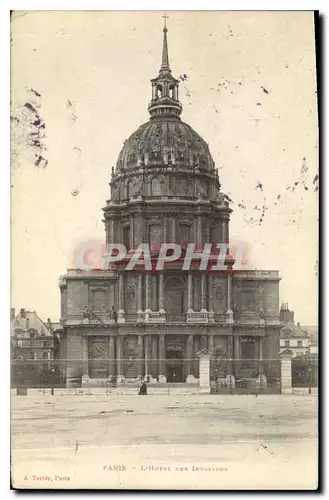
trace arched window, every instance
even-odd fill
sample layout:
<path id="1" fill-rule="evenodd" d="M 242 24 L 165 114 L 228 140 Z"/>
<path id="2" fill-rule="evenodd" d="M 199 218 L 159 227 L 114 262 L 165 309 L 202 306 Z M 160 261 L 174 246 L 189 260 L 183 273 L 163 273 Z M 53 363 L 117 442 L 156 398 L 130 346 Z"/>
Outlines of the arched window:
<path id="1" fill-rule="evenodd" d="M 162 192 L 161 185 L 161 181 L 158 177 L 154 177 L 151 181 L 151 196 L 156 196 L 161 195 L 161 190 Z"/>
<path id="2" fill-rule="evenodd" d="M 130 227 L 128 226 L 124 226 L 123 229 L 123 245 L 126 247 L 127 251 L 130 249 Z"/>
<path id="3" fill-rule="evenodd" d="M 171 99 L 175 99 L 175 89 L 174 85 L 170 85 L 169 90 L 169 96 Z"/>
<path id="4" fill-rule="evenodd" d="M 156 91 L 156 97 L 159 98 L 157 99 L 162 98 L 163 93 L 163 89 L 161 85 L 158 85 Z"/>

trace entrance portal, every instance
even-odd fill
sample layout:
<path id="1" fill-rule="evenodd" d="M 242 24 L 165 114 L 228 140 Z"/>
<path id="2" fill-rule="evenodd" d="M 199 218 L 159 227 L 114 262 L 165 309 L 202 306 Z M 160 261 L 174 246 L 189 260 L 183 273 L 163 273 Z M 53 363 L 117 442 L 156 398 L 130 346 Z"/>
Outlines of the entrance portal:
<path id="1" fill-rule="evenodd" d="M 183 356 L 183 352 L 179 350 L 167 350 L 166 354 L 167 364 L 167 382 L 175 383 L 179 383 L 184 382 L 184 371 Z"/>

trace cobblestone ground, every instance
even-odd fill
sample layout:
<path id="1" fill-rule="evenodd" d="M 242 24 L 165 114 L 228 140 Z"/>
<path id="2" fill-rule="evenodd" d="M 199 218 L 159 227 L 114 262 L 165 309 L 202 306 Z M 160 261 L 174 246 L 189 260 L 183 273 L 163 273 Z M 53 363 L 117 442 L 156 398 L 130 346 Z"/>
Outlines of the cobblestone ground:
<path id="1" fill-rule="evenodd" d="M 317 396 L 299 395 L 227 396 L 109 396 L 102 395 L 58 396 L 12 396 L 12 476 L 14 486 L 25 488 L 144 488 L 250 489 L 311 488 L 317 487 Z"/>

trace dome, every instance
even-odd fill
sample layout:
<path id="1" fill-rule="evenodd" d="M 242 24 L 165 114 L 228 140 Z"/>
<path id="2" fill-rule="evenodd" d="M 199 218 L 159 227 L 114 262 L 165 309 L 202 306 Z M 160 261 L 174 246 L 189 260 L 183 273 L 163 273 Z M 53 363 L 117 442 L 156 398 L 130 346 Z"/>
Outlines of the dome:
<path id="1" fill-rule="evenodd" d="M 139 200 L 169 199 L 200 200 L 212 201 L 223 204 L 223 196 L 220 192 L 220 186 L 218 174 L 207 143 L 202 138 L 191 126 L 181 120 L 182 106 L 179 100 L 179 81 L 172 76 L 169 64 L 167 40 L 167 31 L 166 26 L 163 31 L 163 44 L 162 61 L 159 73 L 156 78 L 151 79 L 151 99 L 148 106 L 150 117 L 149 121 L 141 125 L 124 143 L 116 164 L 116 168 L 112 168 L 111 183 L 111 201 L 112 205 Z"/>
<path id="2" fill-rule="evenodd" d="M 183 122 L 177 117 L 163 117 L 157 117 L 142 125 L 124 142 L 124 145 L 119 155 L 116 167 L 116 174 L 127 173 L 143 164 L 147 166 L 168 165 L 174 165 L 189 168 L 197 167 L 201 170 L 214 173 L 214 163 L 207 144 L 189 125 Z"/>

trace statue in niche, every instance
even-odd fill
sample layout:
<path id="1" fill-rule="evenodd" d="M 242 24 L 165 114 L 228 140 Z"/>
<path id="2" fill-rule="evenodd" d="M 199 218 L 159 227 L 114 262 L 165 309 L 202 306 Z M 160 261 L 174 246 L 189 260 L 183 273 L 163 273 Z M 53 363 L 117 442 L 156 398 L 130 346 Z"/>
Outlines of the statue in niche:
<path id="1" fill-rule="evenodd" d="M 236 320 L 239 318 L 240 314 L 240 308 L 236 305 L 238 304 L 233 303 L 232 309 L 233 313 L 233 317 L 235 321 Z"/>

